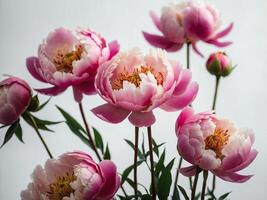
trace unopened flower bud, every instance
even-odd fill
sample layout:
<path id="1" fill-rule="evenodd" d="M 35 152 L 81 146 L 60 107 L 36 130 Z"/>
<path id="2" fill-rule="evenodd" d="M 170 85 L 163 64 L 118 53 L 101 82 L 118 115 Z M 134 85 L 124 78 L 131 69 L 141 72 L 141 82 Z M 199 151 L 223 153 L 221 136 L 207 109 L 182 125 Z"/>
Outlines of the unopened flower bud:
<path id="1" fill-rule="evenodd" d="M 206 65 L 207 70 L 212 74 L 216 76 L 221 76 L 225 77 L 229 75 L 232 72 L 233 68 L 230 58 L 223 52 L 218 52 L 211 54 L 208 59 Z"/>

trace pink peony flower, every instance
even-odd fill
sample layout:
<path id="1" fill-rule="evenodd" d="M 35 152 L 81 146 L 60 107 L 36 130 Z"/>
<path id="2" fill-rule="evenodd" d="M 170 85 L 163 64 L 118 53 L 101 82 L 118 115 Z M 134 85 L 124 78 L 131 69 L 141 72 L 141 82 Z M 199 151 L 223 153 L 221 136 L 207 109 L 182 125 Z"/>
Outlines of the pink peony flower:
<path id="1" fill-rule="evenodd" d="M 116 167 L 112 161 L 105 160 L 97 164 L 93 161 L 91 157 L 85 153 L 78 151 L 67 153 L 60 156 L 59 159 L 48 159 L 44 168 L 37 166 L 32 175 L 33 182 L 29 184 L 27 189 L 21 192 L 21 199 L 24 200 L 94 200 L 110 200 L 116 193 L 120 184 L 120 179 L 117 173 Z"/>
<path id="2" fill-rule="evenodd" d="M 92 95 L 90 94 L 95 94 L 94 81 L 97 69 L 100 64 L 112 58 L 119 50 L 119 45 L 115 40 L 107 45 L 105 39 L 103 38 L 97 33 L 90 30 L 80 30 L 74 33 L 64 28 L 58 28 L 53 33 L 52 31 L 39 47 L 38 52 L 38 57 L 28 57 L 26 63 L 27 67 L 32 76 L 38 80 L 46 83 L 50 83 L 53 87 L 42 89 L 37 89 L 37 91 L 43 94 L 54 96 L 61 93 L 71 86 L 73 87 L 74 95 L 76 102 L 81 102 L 83 94 Z"/>
<path id="3" fill-rule="evenodd" d="M 29 85 L 23 80 L 19 78 L 15 77 L 10 77 L 0 82 L 0 123 L 6 125 L 8 125 L 14 123 L 27 108 L 29 106 L 31 99 L 31 89 Z"/>
<path id="4" fill-rule="evenodd" d="M 207 70 L 212 74 L 216 76 L 221 76 L 225 77 L 229 75 L 232 71 L 234 69 L 231 62 L 230 58 L 223 52 L 217 52 L 212 54 L 211 54 L 208 59 L 206 65 Z"/>
<path id="5" fill-rule="evenodd" d="M 207 112 L 195 114 L 192 108 L 187 107 L 182 112 L 178 118 L 176 124 L 176 132 L 178 139 L 178 150 L 181 156 L 193 166 L 182 168 L 180 172 L 186 176 L 191 176 L 195 175 L 197 166 L 202 169 L 211 171 L 212 173 L 226 181 L 241 183 L 246 181 L 251 178 L 251 175 L 241 175 L 236 173 L 248 166 L 257 156 L 257 151 L 251 148 L 254 141 L 254 136 L 252 130 L 237 128 L 231 121 L 224 119 L 219 119 L 214 115 Z"/>
<path id="6" fill-rule="evenodd" d="M 128 117 L 129 121 L 135 126 L 140 127 L 145 126 L 147 127 L 151 125 L 155 122 L 155 118 L 153 114 L 153 109 L 159 107 L 167 111 L 175 111 L 183 108 L 191 103 L 196 96 L 198 90 L 198 86 L 195 82 L 191 82 L 191 72 L 187 70 L 183 70 L 179 64 L 168 60 L 166 52 L 160 49 L 152 50 L 147 55 L 143 55 L 139 49 L 137 48 L 121 53 L 116 56 L 110 61 L 105 63 L 100 67 L 96 76 L 96 82 L 95 84 L 97 91 L 103 99 L 107 101 L 107 104 L 102 105 L 93 109 L 92 111 L 95 115 L 104 120 L 111 123 L 119 123 Z"/>
<path id="7" fill-rule="evenodd" d="M 231 30 L 233 26 L 233 23 L 228 26 L 227 28 L 222 31 L 218 32 L 220 25 L 220 16 L 217 10 L 208 4 L 194 1 L 187 1 L 177 4 L 172 4 L 162 9 L 162 13 L 160 18 L 153 12 L 150 13 L 152 19 L 154 23 L 157 28 L 163 35 L 163 36 L 151 34 L 143 31 L 144 38 L 153 46 L 157 47 L 162 48 L 170 52 L 174 52 L 182 48 L 183 44 L 189 42 L 192 44 L 193 48 L 198 54 L 202 56 L 196 45 L 197 41 L 201 41 L 212 44 L 219 47 L 223 47 L 227 46 L 231 44 L 231 42 L 221 42 L 218 40 L 227 35 Z"/>

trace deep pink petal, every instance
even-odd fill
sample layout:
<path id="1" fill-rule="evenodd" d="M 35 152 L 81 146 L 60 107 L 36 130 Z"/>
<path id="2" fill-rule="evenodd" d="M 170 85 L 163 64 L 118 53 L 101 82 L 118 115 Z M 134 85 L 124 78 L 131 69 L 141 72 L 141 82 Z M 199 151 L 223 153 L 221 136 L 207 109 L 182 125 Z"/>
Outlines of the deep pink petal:
<path id="1" fill-rule="evenodd" d="M 179 172 L 183 175 L 187 177 L 191 177 L 195 175 L 197 170 L 197 166 L 188 166 L 190 167 L 186 167 L 180 168 Z"/>
<path id="2" fill-rule="evenodd" d="M 26 65 L 28 70 L 34 78 L 42 82 L 46 82 L 44 83 L 48 82 L 40 75 L 38 71 L 41 66 L 40 65 L 39 61 L 37 57 L 28 57 L 26 60 Z"/>
<path id="3" fill-rule="evenodd" d="M 88 80 L 80 84 L 75 86 L 75 87 L 79 89 L 80 91 L 81 92 L 87 95 L 92 95 L 96 94 L 95 83 L 95 79 L 90 79 L 92 80 Z"/>
<path id="4" fill-rule="evenodd" d="M 220 32 L 216 34 L 213 38 L 214 39 L 218 39 L 223 37 L 229 34 L 232 29 L 233 29 L 234 24 L 233 21 L 230 25 Z"/>
<path id="5" fill-rule="evenodd" d="M 162 32 L 162 29 L 159 17 L 157 15 L 154 11 L 150 11 L 149 13 L 152 20 L 154 24 L 160 32 L 161 30 Z"/>
<path id="6" fill-rule="evenodd" d="M 207 43 L 212 44 L 218 47 L 224 47 L 228 46 L 232 44 L 233 43 L 229 41 L 221 42 L 220 41 L 211 39 L 211 40 L 206 41 Z"/>
<path id="7" fill-rule="evenodd" d="M 199 56 L 204 57 L 204 56 L 200 51 L 197 46 L 196 43 L 192 43 L 193 50 L 199 55 Z"/>
<path id="8" fill-rule="evenodd" d="M 117 169 L 115 165 L 112 161 L 108 160 L 105 160 L 101 162 L 100 161 L 99 166 L 101 169 L 102 170 L 105 181 L 104 185 L 102 187 L 97 196 L 97 199 L 107 199 L 112 198 L 118 189 L 118 180 Z"/>
<path id="9" fill-rule="evenodd" d="M 149 43 L 153 46 L 164 49 L 169 52 L 173 52 L 177 51 L 182 48 L 183 44 L 184 43 L 180 43 L 180 44 L 172 42 L 166 39 L 165 37 L 148 33 L 147 32 L 143 32 L 143 35 L 144 37 L 147 41 Z"/>
<path id="10" fill-rule="evenodd" d="M 187 106 L 189 107 L 184 108 L 177 119 L 176 122 L 175 129 L 177 133 L 179 127 L 183 125 L 185 122 L 186 124 L 187 119 L 191 117 L 193 114 L 194 116 L 194 111 L 191 107 Z"/>
<path id="11" fill-rule="evenodd" d="M 108 60 L 109 60 L 115 55 L 119 52 L 120 46 L 117 40 L 113 40 L 115 41 L 112 41 L 108 44 L 110 53 L 109 56 Z"/>
<path id="12" fill-rule="evenodd" d="M 241 175 L 236 173 L 224 172 L 215 172 L 214 174 L 224 180 L 230 182 L 238 183 L 242 183 L 247 181 L 254 175 Z"/>
<path id="13" fill-rule="evenodd" d="M 73 87 L 73 92 L 74 98 L 77 103 L 80 103 L 81 102 L 83 98 L 83 94 L 82 93 L 79 89 L 74 86 Z"/>
<path id="14" fill-rule="evenodd" d="M 91 110 L 96 116 L 105 121 L 111 123 L 119 123 L 121 122 L 129 115 L 130 111 L 123 109 L 119 107 L 117 107 L 107 103 L 97 107 Z"/>
<path id="15" fill-rule="evenodd" d="M 66 90 L 66 88 L 64 88 L 53 86 L 55 87 L 40 89 L 36 89 L 34 90 L 42 94 L 51 96 L 55 96 L 60 94 Z"/>
<path id="16" fill-rule="evenodd" d="M 134 126 L 139 127 L 148 127 L 152 125 L 156 120 L 154 115 L 152 111 L 148 112 L 132 112 L 128 118 L 129 120 Z"/>

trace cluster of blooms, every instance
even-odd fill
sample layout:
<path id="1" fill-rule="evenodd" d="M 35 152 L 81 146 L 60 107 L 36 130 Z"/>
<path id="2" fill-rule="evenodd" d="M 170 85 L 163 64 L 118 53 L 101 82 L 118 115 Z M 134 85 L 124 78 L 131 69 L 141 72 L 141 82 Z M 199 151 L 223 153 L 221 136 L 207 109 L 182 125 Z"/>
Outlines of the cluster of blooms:
<path id="1" fill-rule="evenodd" d="M 52 96 L 59 95 L 71 86 L 77 103 L 81 103 L 84 95 L 99 94 L 107 103 L 91 110 L 98 118 L 111 123 L 118 123 L 127 118 L 136 127 L 149 127 L 155 123 L 154 109 L 160 108 L 168 112 L 182 110 L 177 120 L 175 128 L 179 155 L 192 165 L 179 169 L 184 176 L 195 176 L 199 169 L 210 171 L 225 181 L 238 182 L 246 182 L 250 177 L 236 173 L 248 166 L 256 157 L 257 151 L 252 148 L 254 140 L 253 132 L 249 129 L 240 129 L 227 119 L 220 119 L 211 112 L 206 112 L 195 114 L 193 108 L 189 107 L 194 100 L 198 92 L 198 84 L 191 80 L 191 71 L 183 68 L 179 62 L 167 58 L 167 51 L 178 51 L 185 43 L 192 44 L 193 50 L 202 55 L 195 45 L 200 40 L 220 47 L 229 45 L 231 42 L 222 42 L 218 40 L 228 34 L 232 28 L 232 24 L 222 32 L 217 32 L 220 25 L 220 17 L 218 11 L 208 4 L 187 1 L 180 4 L 163 7 L 160 19 L 154 12 L 150 12 L 154 23 L 163 35 L 155 35 L 143 32 L 145 39 L 152 45 L 163 49 L 153 49 L 146 54 L 137 48 L 119 53 L 119 45 L 117 41 L 108 42 L 99 34 L 89 29 L 72 31 L 65 28 L 59 28 L 50 33 L 38 49 L 38 56 L 27 58 L 26 63 L 28 70 L 34 78 L 41 82 L 50 84 L 52 87 L 34 90 L 39 93 Z M 78 151 L 62 154 L 58 159 L 49 159 L 43 167 L 37 166 L 32 175 L 33 180 L 21 194 L 23 200 L 51 199 L 56 200 L 71 200 L 96 199 L 109 200 L 115 195 L 120 185 L 120 179 L 115 165 L 112 161 L 106 160 L 96 163 L 88 154 Z M 30 105 L 32 97 L 32 90 L 26 82 L 16 77 L 10 77 L 0 82 L 0 123 L 4 125 L 10 125 L 17 121 Z M 219 52 L 211 55 L 206 63 L 207 70 L 216 77 L 227 76 L 232 72 L 233 68 L 230 60 L 225 53 Z"/>

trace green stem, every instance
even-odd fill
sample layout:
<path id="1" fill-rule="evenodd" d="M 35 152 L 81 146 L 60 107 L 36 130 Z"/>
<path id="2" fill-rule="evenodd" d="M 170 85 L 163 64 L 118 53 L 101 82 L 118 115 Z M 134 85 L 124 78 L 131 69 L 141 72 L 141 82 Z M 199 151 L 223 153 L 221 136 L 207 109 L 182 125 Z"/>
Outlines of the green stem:
<path id="1" fill-rule="evenodd" d="M 201 200 L 204 200 L 205 198 L 206 188 L 208 175 L 208 171 L 206 170 L 204 170 L 203 173 L 203 183 L 202 187 Z"/>
<path id="2" fill-rule="evenodd" d="M 33 117 L 32 117 L 30 113 L 29 112 L 29 116 L 32 123 L 33 127 L 35 130 L 38 136 L 46 150 L 50 158 L 52 159 L 53 157 L 46 143 L 40 133 L 36 122 Z"/>
<path id="3" fill-rule="evenodd" d="M 152 200 L 156 200 L 156 187 L 155 183 L 154 166 L 153 154 L 152 139 L 151 127 L 150 125 L 147 129 L 148 134 L 149 150 L 150 159 L 150 163 L 151 181 L 152 196 Z"/>
<path id="4" fill-rule="evenodd" d="M 102 159 L 99 154 L 98 152 L 95 144 L 91 133 L 89 127 L 89 126 L 84 113 L 82 102 L 80 102 L 79 105 L 80 112 L 85 126 L 88 137 L 92 147 L 99 161 L 102 161 Z"/>
<path id="5" fill-rule="evenodd" d="M 183 159 L 184 158 L 180 157 L 177 171 L 176 172 L 175 181 L 174 181 L 173 196 L 174 196 L 176 188 L 179 178 L 180 171 Z M 178 197 L 179 195 L 179 189 L 178 191 Z"/>
<path id="6" fill-rule="evenodd" d="M 138 185 L 137 176 L 137 162 L 138 152 L 138 148 L 139 132 L 139 127 L 135 127 L 135 139 L 134 154 L 134 185 L 135 199 L 137 199 L 138 186 L 136 185 Z"/>
<path id="7" fill-rule="evenodd" d="M 191 196 L 191 200 L 195 200 L 195 196 L 197 185 L 199 174 L 201 170 L 200 168 L 197 168 L 196 173 L 194 180 L 192 191 Z"/>
<path id="8" fill-rule="evenodd" d="M 220 79 L 220 76 L 216 76 L 215 90 L 214 95 L 212 107 L 212 110 L 216 111 L 216 104 L 218 91 Z"/>
<path id="9" fill-rule="evenodd" d="M 186 64 L 187 69 L 190 69 L 190 42 L 187 42 L 186 47 L 186 54 L 187 66 Z"/>

